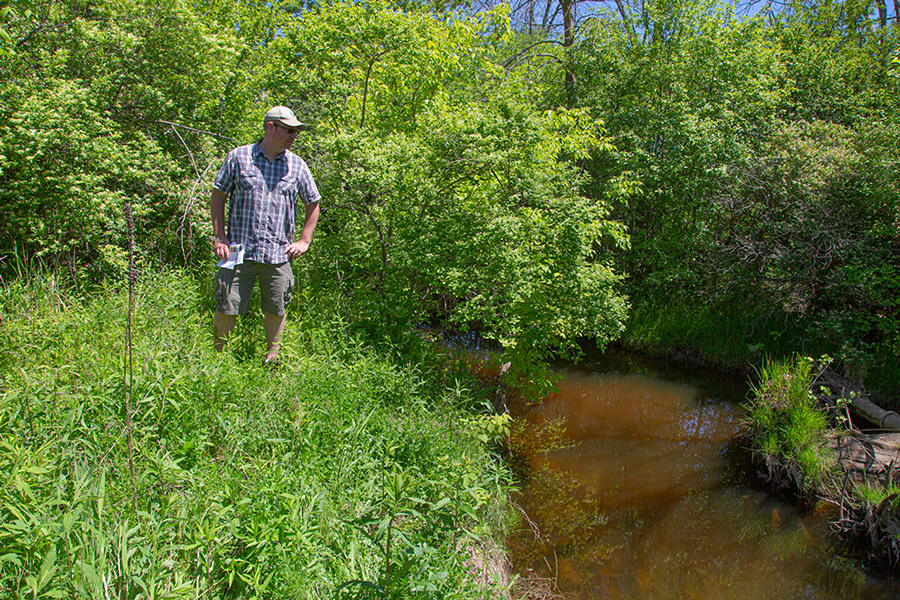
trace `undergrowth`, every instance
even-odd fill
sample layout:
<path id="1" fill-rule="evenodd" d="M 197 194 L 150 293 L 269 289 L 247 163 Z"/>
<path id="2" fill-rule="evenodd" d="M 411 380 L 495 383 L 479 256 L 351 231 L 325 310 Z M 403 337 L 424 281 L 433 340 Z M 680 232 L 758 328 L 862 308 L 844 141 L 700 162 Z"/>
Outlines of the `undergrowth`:
<path id="1" fill-rule="evenodd" d="M 825 353 L 826 348 L 808 340 L 801 329 L 785 315 L 765 318 L 748 319 L 748 308 L 743 306 L 723 304 L 715 307 L 695 301 L 686 301 L 676 296 L 662 301 L 635 301 L 622 342 L 628 345 L 650 353 L 668 352 L 673 353 L 685 352 L 698 362 L 721 368 L 732 369 L 761 364 L 765 356 L 788 357 L 797 350 L 808 354 L 819 355 Z"/>
<path id="2" fill-rule="evenodd" d="M 465 410 L 472 398 L 460 398 L 458 373 L 399 365 L 350 337 L 339 318 L 310 310 L 289 317 L 284 354 L 288 364 L 276 373 L 265 369 L 249 341 L 261 328 L 239 330 L 230 350 L 218 355 L 211 350 L 211 314 L 197 279 L 171 270 L 138 282 L 133 320 L 133 432 L 125 431 L 125 319 L 128 291 L 112 285 L 77 294 L 58 282 L 54 273 L 32 270 L 0 287 L 0 598 L 491 598 L 498 592 L 472 567 L 472 551 L 505 527 L 508 474 L 483 443 L 491 421 Z M 126 456 L 129 442 L 134 448 L 134 474 Z"/>

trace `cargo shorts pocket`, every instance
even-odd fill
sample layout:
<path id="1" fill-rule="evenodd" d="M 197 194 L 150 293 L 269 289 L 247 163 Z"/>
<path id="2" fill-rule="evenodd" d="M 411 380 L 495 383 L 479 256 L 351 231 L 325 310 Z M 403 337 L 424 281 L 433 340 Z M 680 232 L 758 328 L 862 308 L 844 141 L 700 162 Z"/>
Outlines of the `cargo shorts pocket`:
<path id="1" fill-rule="evenodd" d="M 288 281 L 284 291 L 283 300 L 283 306 L 286 307 L 289 305 L 292 295 L 294 284 L 294 280 L 293 273 L 291 273 L 291 276 Z"/>
<path id="2" fill-rule="evenodd" d="M 215 280 L 214 298 L 217 311 L 227 314 L 231 314 L 229 303 L 229 298 L 234 277 L 234 271 L 229 269 L 224 269 L 220 268 L 217 273 Z"/>

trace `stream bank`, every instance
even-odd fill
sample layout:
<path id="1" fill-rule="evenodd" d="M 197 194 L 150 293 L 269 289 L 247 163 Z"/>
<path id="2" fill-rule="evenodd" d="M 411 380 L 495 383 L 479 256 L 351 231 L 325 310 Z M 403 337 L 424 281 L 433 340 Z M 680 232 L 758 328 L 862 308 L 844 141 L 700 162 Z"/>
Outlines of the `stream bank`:
<path id="1" fill-rule="evenodd" d="M 794 493 L 810 502 L 821 502 L 833 505 L 839 512 L 831 527 L 847 550 L 855 555 L 868 569 L 896 578 L 894 570 L 900 561 L 900 488 L 895 484 L 900 466 L 900 418 L 894 411 L 885 411 L 870 400 L 864 388 L 847 380 L 827 367 L 816 366 L 815 376 L 803 392 L 813 407 L 827 417 L 815 450 L 825 468 L 812 478 L 790 453 L 796 451 L 788 447 L 776 452 L 767 451 L 756 443 L 758 462 L 763 463 L 769 479 L 776 485 L 792 489 Z M 772 385 L 762 387 L 751 401 L 755 404 L 770 402 Z M 798 361 L 784 377 L 808 377 Z M 750 429 L 757 429 L 760 424 L 753 422 Z"/>
<path id="2" fill-rule="evenodd" d="M 535 588 L 522 587 L 520 598 L 546 598 L 550 590 L 575 600 L 606 598 L 765 598 L 810 597 L 827 600 L 850 597 L 895 598 L 900 592 L 895 583 L 870 576 L 830 549 L 830 523 L 838 517 L 828 506 L 801 512 L 793 501 L 768 491 L 748 468 L 740 436 L 745 417 L 746 379 L 695 367 L 616 351 L 563 370 L 558 392 L 539 404 L 509 404 L 521 428 L 514 428 L 511 444 L 530 469 L 517 502 L 528 517 L 520 532 L 508 540 L 514 571 Z"/>
<path id="3" fill-rule="evenodd" d="M 868 569 L 896 579 L 894 570 L 900 562 L 900 488 L 897 484 L 900 467 L 900 417 L 896 411 L 882 409 L 879 401 L 872 398 L 861 381 L 852 381 L 838 373 L 830 363 L 817 369 L 818 373 L 809 387 L 809 394 L 829 416 L 830 427 L 824 437 L 825 446 L 832 455 L 832 467 L 812 486 L 804 486 L 793 464 L 781 464 L 776 456 L 761 454 L 756 462 L 773 489 L 791 494 L 803 505 L 810 506 L 819 501 L 833 504 L 839 511 L 832 524 L 833 533 L 842 544 L 846 552 L 851 553 Z M 683 365 L 689 369 L 703 368 L 720 370 L 750 380 L 758 379 L 760 367 L 746 363 L 725 365 L 692 348 L 676 346 L 660 350 L 633 343 L 627 345 L 630 350 Z"/>

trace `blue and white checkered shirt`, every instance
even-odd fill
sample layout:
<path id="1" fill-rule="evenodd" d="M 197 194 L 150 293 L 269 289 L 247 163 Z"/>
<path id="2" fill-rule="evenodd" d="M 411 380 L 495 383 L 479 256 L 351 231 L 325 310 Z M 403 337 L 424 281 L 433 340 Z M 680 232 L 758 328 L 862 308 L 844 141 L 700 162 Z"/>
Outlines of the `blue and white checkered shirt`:
<path id="1" fill-rule="evenodd" d="M 227 236 L 230 242 L 243 244 L 245 252 L 245 260 L 270 264 L 279 264 L 288 261 L 285 249 L 294 239 L 298 193 L 304 206 L 319 201 L 320 195 L 306 163 L 298 156 L 286 150 L 270 163 L 262 152 L 259 142 L 236 148 L 228 154 L 213 183 L 214 187 L 229 197 Z"/>

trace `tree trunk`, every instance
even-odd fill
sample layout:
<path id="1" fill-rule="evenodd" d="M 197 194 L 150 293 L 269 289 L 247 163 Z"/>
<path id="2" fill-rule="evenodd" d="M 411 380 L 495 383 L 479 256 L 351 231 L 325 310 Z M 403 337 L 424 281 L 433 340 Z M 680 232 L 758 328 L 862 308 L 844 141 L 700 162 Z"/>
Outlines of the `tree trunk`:
<path id="1" fill-rule="evenodd" d="M 575 13 L 575 4 L 576 0 L 560 0 L 563 14 L 564 28 L 564 40 L 563 44 L 564 48 L 570 48 L 574 43 Z M 566 70 L 565 83 L 567 103 L 570 108 L 575 105 L 575 76 L 567 66 Z"/>
<path id="2" fill-rule="evenodd" d="M 876 8 L 877 6 L 878 20 L 879 24 L 882 29 L 886 27 L 887 21 L 887 13 L 886 0 L 875 0 Z M 896 5 L 895 8 L 896 11 Z"/>
<path id="3" fill-rule="evenodd" d="M 825 370 L 816 381 L 830 388 L 835 395 L 824 396 L 815 394 L 833 404 L 839 398 L 845 399 L 852 408 L 865 419 L 880 429 L 900 432 L 900 415 L 893 411 L 886 411 L 869 400 L 864 390 L 857 386 L 852 385 L 841 377 L 829 370 Z"/>

